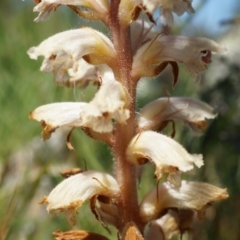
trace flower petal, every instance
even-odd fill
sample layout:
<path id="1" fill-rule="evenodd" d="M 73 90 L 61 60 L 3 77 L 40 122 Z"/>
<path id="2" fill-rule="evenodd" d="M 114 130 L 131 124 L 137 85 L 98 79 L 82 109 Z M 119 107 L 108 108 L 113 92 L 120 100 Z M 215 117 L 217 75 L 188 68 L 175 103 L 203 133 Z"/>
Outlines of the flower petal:
<path id="1" fill-rule="evenodd" d="M 98 12 L 99 13 L 104 16 L 104 14 L 107 15 L 109 8 L 109 1 L 105 0 L 41 0 L 41 1 L 38 5 L 34 7 L 33 11 L 36 12 L 40 12 L 38 16 L 34 21 L 36 21 L 37 22 L 46 20 L 47 19 L 51 11 L 55 11 L 58 6 L 61 5 L 66 5 L 79 6 L 91 8 Z"/>
<path id="2" fill-rule="evenodd" d="M 87 87 L 90 82 L 92 82 L 94 83 L 98 81 L 97 68 L 95 65 L 88 64 L 84 59 L 80 59 L 78 62 L 76 69 L 70 68 L 68 69 L 68 73 L 69 77 L 68 78 L 66 73 L 65 77 L 66 78 L 61 81 L 59 79 L 55 79 L 56 82 L 60 85 L 64 85 L 76 87 L 74 86 L 79 85 L 83 88 Z"/>
<path id="3" fill-rule="evenodd" d="M 112 119 L 120 123 L 124 124 L 130 115 L 129 111 L 127 108 L 129 105 L 129 98 L 127 93 L 122 84 L 116 81 L 105 81 L 102 85 L 92 101 L 83 109 L 81 116 L 82 124 L 87 127 L 91 128 L 94 131 L 102 133 L 107 132 L 112 132 L 113 126 Z"/>
<path id="4" fill-rule="evenodd" d="M 203 102 L 196 99 L 191 98 L 177 97 L 170 97 L 168 98 L 160 98 L 147 104 L 139 113 L 138 125 L 139 129 L 149 130 L 147 129 L 156 130 L 161 130 L 166 121 L 173 120 L 180 120 L 186 122 L 195 130 L 199 130 L 203 129 L 206 125 L 205 119 L 212 119 L 216 117 L 216 114 L 214 114 L 214 110 L 210 106 Z"/>
<path id="5" fill-rule="evenodd" d="M 92 65 L 87 63 L 84 59 L 80 59 L 78 62 L 77 68 L 76 70 L 72 69 L 72 68 L 68 70 L 69 78 L 67 82 L 66 81 L 66 85 L 75 87 L 78 84 L 83 88 L 87 87 L 90 82 L 99 86 L 100 86 L 103 80 L 111 78 L 114 79 L 113 74 L 111 68 L 104 64 L 100 65 Z"/>
<path id="6" fill-rule="evenodd" d="M 50 213 L 54 213 L 65 212 L 67 217 L 71 223 L 75 222 L 74 214 L 75 214 L 77 209 L 82 206 L 82 203 L 96 195 L 101 195 L 109 197 L 114 198 L 119 194 L 119 189 L 118 185 L 116 181 L 112 176 L 108 174 L 95 171 L 87 171 L 71 176 L 64 180 L 52 190 L 48 197 L 46 197 L 42 200 L 41 204 L 47 204 L 47 209 Z"/>
<path id="7" fill-rule="evenodd" d="M 84 56 L 92 56 L 96 64 L 110 64 L 114 62 L 115 56 L 115 51 L 112 42 L 103 34 L 90 28 L 86 28 L 76 29 L 63 32 L 57 34 L 43 41 L 39 46 L 30 48 L 28 51 L 28 53 L 31 59 L 37 59 L 40 55 L 45 57 L 40 70 L 44 72 L 53 72 L 55 76 L 56 81 L 66 81 L 68 78 L 67 73 L 68 69 L 73 69 L 73 71 L 78 71 L 79 60 Z"/>
<path id="8" fill-rule="evenodd" d="M 54 132 L 57 128 L 65 126 L 72 127 L 81 127 L 80 114 L 81 113 L 83 108 L 87 103 L 79 102 L 81 103 L 75 102 L 63 102 L 61 103 L 54 103 L 41 106 L 37 108 L 33 111 L 30 114 L 30 119 L 35 120 L 42 122 L 42 126 L 44 127 L 43 134 L 43 139 L 45 140 L 49 138 L 50 137 L 52 132 Z"/>
<path id="9" fill-rule="evenodd" d="M 172 139 L 168 137 L 158 133 L 151 131 L 146 131 L 136 135 L 132 140 L 129 145 L 127 149 L 127 155 L 128 159 L 131 163 L 140 165 L 148 160 L 154 163 L 156 167 L 155 175 L 159 180 L 161 177 L 163 172 L 173 173 L 179 171 L 184 172 L 192 170 L 194 166 L 201 167 L 203 164 L 202 155 L 192 155 L 187 152 L 181 145 Z"/>
<path id="10" fill-rule="evenodd" d="M 173 187 L 172 185 L 167 182 L 159 185 L 148 193 L 143 199 L 140 205 L 140 215 L 143 221 L 147 222 L 152 219 L 156 219 L 163 210 L 169 208 L 188 208 L 193 210 L 200 211 L 206 208 L 208 204 L 214 201 L 225 199 L 229 196 L 226 189 L 219 188 L 210 184 L 198 182 L 194 182 L 182 181 L 181 186 L 178 188 Z"/>
<path id="11" fill-rule="evenodd" d="M 199 73 L 203 71 L 207 68 L 207 64 L 210 63 L 211 53 L 224 53 L 226 50 L 226 48 L 222 46 L 211 40 L 204 38 L 199 38 L 183 36 L 159 36 L 158 38 L 151 41 L 143 45 L 136 53 L 133 60 L 132 75 L 136 77 L 152 76 L 156 67 L 161 63 L 170 61 L 181 62 L 185 64 L 189 72 L 193 77 L 197 77 Z"/>

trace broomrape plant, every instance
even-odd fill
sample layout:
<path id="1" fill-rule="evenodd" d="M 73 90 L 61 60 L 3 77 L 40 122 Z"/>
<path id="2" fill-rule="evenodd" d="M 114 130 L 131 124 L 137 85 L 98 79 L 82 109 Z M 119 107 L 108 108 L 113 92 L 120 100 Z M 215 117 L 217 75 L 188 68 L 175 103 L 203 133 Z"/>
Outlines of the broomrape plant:
<path id="1" fill-rule="evenodd" d="M 202 218 L 208 205 L 214 201 L 228 198 L 227 190 L 205 183 L 181 180 L 181 174 L 203 166 L 202 154 L 191 154 L 170 136 L 160 134 L 167 124 L 179 120 L 185 122 L 195 131 L 200 131 L 207 127 L 206 120 L 217 117 L 212 108 L 205 103 L 195 99 L 182 97 L 163 97 L 149 103 L 138 112 L 136 110 L 136 91 L 138 82 L 144 77 L 155 77 L 170 64 L 175 85 L 178 79 L 178 64 L 182 63 L 193 78 L 197 79 L 210 63 L 212 53 L 225 53 L 225 48 L 214 41 L 204 38 L 170 35 L 173 22 L 173 14 L 194 13 L 191 0 L 39 0 L 34 8 L 39 14 L 35 21 L 43 21 L 61 5 L 65 5 L 85 19 L 102 21 L 109 28 L 109 37 L 98 31 L 88 27 L 61 32 L 45 40 L 37 46 L 29 49 L 28 53 L 31 59 L 36 59 L 40 56 L 44 57 L 40 71 L 53 73 L 55 82 L 60 85 L 71 86 L 78 84 L 82 87 L 97 83 L 99 88 L 91 102 L 71 102 L 51 103 L 37 108 L 30 113 L 30 118 L 41 122 L 43 127 L 43 138 L 48 139 L 55 130 L 61 127 L 80 128 L 92 138 L 105 143 L 111 148 L 113 160 L 113 176 L 96 170 L 73 171 L 43 199 L 41 203 L 47 205 L 47 210 L 51 213 L 64 212 L 71 223 L 75 225 L 75 215 L 84 202 L 89 199 L 92 211 L 102 225 L 111 224 L 118 229 L 118 238 L 126 240 L 135 239 L 169 239 L 176 234 L 181 234 L 189 229 L 182 222 L 182 213 L 188 219 L 189 227 L 193 219 L 193 212 Z M 137 194 L 139 174 L 139 168 L 148 162 L 155 166 L 155 176 L 158 181 L 156 187 L 148 192 L 142 199 L 138 199 Z M 66 232 L 54 232 L 56 239 L 107 239 L 103 236 L 82 230 L 74 230 Z M 154 27 L 155 22 L 153 12 L 161 10 L 160 19 L 162 29 L 157 32 Z"/>

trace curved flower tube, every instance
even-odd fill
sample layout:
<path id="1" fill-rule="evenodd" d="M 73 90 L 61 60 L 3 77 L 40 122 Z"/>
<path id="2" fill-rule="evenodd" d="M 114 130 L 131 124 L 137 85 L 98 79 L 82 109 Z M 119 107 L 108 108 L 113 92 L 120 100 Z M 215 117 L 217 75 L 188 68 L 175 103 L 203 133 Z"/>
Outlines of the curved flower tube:
<path id="1" fill-rule="evenodd" d="M 161 212 L 165 209 L 172 208 L 188 208 L 199 212 L 204 211 L 208 204 L 214 201 L 228 198 L 228 194 L 226 189 L 219 188 L 210 184 L 198 182 L 194 182 L 182 181 L 181 186 L 178 188 L 173 187 L 171 184 L 167 183 L 160 184 L 155 188 L 148 193 L 143 199 L 140 205 L 140 215 L 143 221 L 147 222 L 158 217 Z"/>
<path id="2" fill-rule="evenodd" d="M 72 69 L 76 72 L 79 67 L 79 61 L 82 57 L 91 56 L 94 60 L 94 64 L 105 64 L 110 65 L 115 62 L 115 51 L 112 42 L 103 34 L 90 28 L 85 27 L 85 28 L 70 30 L 63 32 L 57 34 L 43 41 L 39 46 L 30 48 L 28 51 L 28 55 L 29 55 L 31 59 L 38 59 L 39 56 L 44 56 L 44 60 L 40 69 L 41 71 L 46 72 L 53 72 L 54 75 L 57 82 L 63 82 L 68 79 L 67 70 Z"/>
<path id="3" fill-rule="evenodd" d="M 164 36 L 160 35 L 160 36 L 147 43 L 140 47 L 134 56 L 133 63 L 132 72 L 132 76 L 138 79 L 141 77 L 150 77 L 155 76 L 157 72 L 156 70 L 162 63 L 171 61 L 176 62 L 184 63 L 188 71 L 193 77 L 197 77 L 200 73 L 206 69 L 208 64 L 211 62 L 211 53 L 223 53 L 227 50 L 222 46 L 211 40 L 205 38 L 201 38 L 182 36 Z"/>
<path id="4" fill-rule="evenodd" d="M 56 10 L 56 9 L 59 5 L 63 5 L 80 6 L 89 8 L 94 10 L 95 11 L 95 15 L 98 14 L 102 17 L 104 17 L 108 14 L 109 8 L 109 1 L 105 0 L 41 0 L 38 4 L 38 5 L 34 7 L 33 11 L 36 12 L 40 12 L 37 18 L 33 20 L 37 22 L 46 20 L 51 12 Z"/>
<path id="5" fill-rule="evenodd" d="M 191 98 L 179 97 L 171 97 L 167 98 L 160 98 L 153 101 L 143 107 L 139 113 L 138 124 L 139 131 L 142 130 L 161 130 L 166 126 L 167 121 L 172 120 L 180 120 L 187 123 L 195 130 L 201 130 L 206 128 L 207 124 L 205 119 L 212 119 L 216 117 L 213 108 L 207 104 L 199 100 Z"/>
<path id="6" fill-rule="evenodd" d="M 127 149 L 127 153 L 128 161 L 134 164 L 140 165 L 146 162 L 146 160 L 152 162 L 156 167 L 155 176 L 156 174 L 157 180 L 161 178 L 163 172 L 173 173 L 184 172 L 192 170 L 194 166 L 201 167 L 203 164 L 202 155 L 192 155 L 187 152 L 181 145 L 172 139 L 164 135 L 151 131 L 146 131 L 136 135 L 132 140 L 129 145 Z"/>
<path id="7" fill-rule="evenodd" d="M 119 187 L 115 179 L 110 175 L 106 173 L 102 173 L 97 171 L 87 171 L 71 176 L 64 180 L 52 190 L 50 194 L 41 201 L 41 204 L 46 204 L 48 212 L 55 213 L 64 212 L 69 221 L 74 224 L 75 220 L 74 214 L 76 214 L 77 209 L 82 206 L 83 202 L 90 199 L 96 195 L 102 195 L 111 198 L 116 198 L 120 192 Z"/>

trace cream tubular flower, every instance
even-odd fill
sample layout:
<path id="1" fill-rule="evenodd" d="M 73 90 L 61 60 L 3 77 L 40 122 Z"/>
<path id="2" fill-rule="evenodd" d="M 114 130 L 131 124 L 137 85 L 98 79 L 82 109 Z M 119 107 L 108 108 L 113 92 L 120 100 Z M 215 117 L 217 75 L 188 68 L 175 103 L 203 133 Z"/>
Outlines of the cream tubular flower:
<path id="1" fill-rule="evenodd" d="M 107 14 L 108 16 L 109 6 L 109 1 L 107 0 L 41 0 L 38 4 L 38 5 L 34 7 L 33 11 L 36 12 L 40 12 L 37 18 L 33 20 L 37 22 L 46 20 L 51 12 L 56 10 L 58 6 L 63 5 L 86 7 L 91 9 L 94 10 L 95 14 L 98 14 L 104 19 Z"/>
<path id="2" fill-rule="evenodd" d="M 143 221 L 146 222 L 157 218 L 164 209 L 173 208 L 186 208 L 197 211 L 201 214 L 211 202 L 227 198 L 228 194 L 226 189 L 219 188 L 210 184 L 205 183 L 195 182 L 182 181 L 181 186 L 178 188 L 173 187 L 171 184 L 167 183 L 160 184 L 155 188 L 148 193 L 143 199 L 140 205 L 140 215 Z"/>
<path id="3" fill-rule="evenodd" d="M 75 222 L 74 214 L 76 214 L 77 209 L 82 206 L 85 201 L 90 199 L 95 196 L 98 195 L 104 196 L 110 198 L 116 198 L 119 193 L 119 187 L 116 181 L 112 176 L 108 174 L 95 171 L 88 171 L 71 176 L 64 180 L 52 190 L 48 197 L 44 197 L 40 204 L 46 204 L 48 212 L 55 213 L 64 212 L 71 223 Z"/>
<path id="4" fill-rule="evenodd" d="M 78 70 L 79 59 L 83 57 L 88 57 L 94 60 L 94 64 L 108 64 L 110 65 L 115 62 L 115 51 L 113 47 L 112 42 L 103 34 L 90 28 L 86 28 L 76 29 L 63 32 L 57 34 L 43 41 L 39 46 L 30 48 L 28 51 L 28 53 L 31 59 L 36 59 L 40 56 L 44 56 L 44 60 L 40 69 L 41 71 L 46 72 L 53 72 L 56 80 L 62 82 L 68 79 L 67 73 L 68 69 L 73 69 L 74 72 Z"/>
<path id="5" fill-rule="evenodd" d="M 174 12 L 175 13 L 179 16 L 183 15 L 186 12 L 190 13 L 194 13 L 194 10 L 192 6 L 191 7 L 192 0 L 142 0 L 143 4 L 143 5 L 148 13 L 153 14 L 153 13 L 159 6 L 161 9 L 161 21 L 164 26 L 169 26 L 170 28 L 173 24 L 173 17 L 172 13 Z"/>
<path id="6" fill-rule="evenodd" d="M 199 38 L 183 36 L 161 36 L 147 43 L 140 48 L 139 48 L 134 57 L 133 62 L 132 72 L 132 76 L 138 79 L 141 77 L 150 77 L 154 76 L 159 73 L 157 70 L 161 63 L 168 62 L 179 62 L 184 63 L 187 69 L 191 76 L 196 77 L 203 71 L 207 68 L 207 66 L 211 61 L 211 53 L 223 53 L 227 50 L 222 46 L 211 40 L 204 38 Z"/>
<path id="7" fill-rule="evenodd" d="M 80 115 L 82 111 L 84 106 L 88 104 L 87 103 L 79 102 L 81 103 L 75 102 L 63 102 L 61 103 L 53 103 L 44 105 L 37 108 L 33 111 L 30 114 L 30 119 L 38 121 L 42 123 L 43 128 L 44 128 L 42 133 L 43 135 L 43 139 L 45 140 L 49 138 L 50 138 L 52 132 L 54 132 L 57 128 L 66 126 L 72 128 L 81 126 Z"/>
<path id="8" fill-rule="evenodd" d="M 187 123 L 195 130 L 201 130 L 206 128 L 207 124 L 205 119 L 212 119 L 216 117 L 216 115 L 212 107 L 205 103 L 196 99 L 191 98 L 177 97 L 170 97 L 168 98 L 160 98 L 156 100 L 151 102 L 142 108 L 139 113 L 138 126 L 139 129 L 150 130 L 162 130 L 165 126 L 166 123 L 170 120 L 179 120 L 183 121 Z"/>
<path id="9" fill-rule="evenodd" d="M 114 80 L 115 81 L 108 81 L 103 83 L 99 90 L 96 94 L 94 98 L 84 109 L 81 115 L 82 126 L 88 127 L 97 132 L 103 133 L 108 132 L 113 132 L 113 124 L 112 119 L 119 123 L 125 124 L 130 115 L 128 108 L 129 104 L 129 97 L 127 93 L 122 84 Z"/>
<path id="10" fill-rule="evenodd" d="M 203 164 L 202 155 L 192 155 L 187 152 L 181 145 L 172 139 L 164 135 L 151 131 L 146 131 L 136 135 L 132 140 L 129 145 L 127 149 L 127 153 L 128 161 L 134 164 L 140 165 L 144 163 L 148 160 L 153 163 L 156 167 L 155 176 L 156 174 L 157 180 L 161 178 L 163 172 L 167 172 L 171 175 L 177 173 L 179 171 L 184 172 L 192 170 L 194 166 L 201 167 Z M 178 185 L 178 183 L 176 184 L 173 180 L 172 184 Z"/>

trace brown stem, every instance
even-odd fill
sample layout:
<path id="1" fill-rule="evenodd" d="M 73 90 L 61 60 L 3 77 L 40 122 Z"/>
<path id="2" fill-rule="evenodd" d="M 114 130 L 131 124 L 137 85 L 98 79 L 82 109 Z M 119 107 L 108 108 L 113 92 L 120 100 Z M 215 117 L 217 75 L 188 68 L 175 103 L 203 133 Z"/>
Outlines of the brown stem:
<path id="1" fill-rule="evenodd" d="M 127 161 L 126 156 L 126 150 L 129 143 L 136 133 L 135 114 L 136 83 L 131 77 L 132 57 L 132 53 L 130 37 L 130 28 L 122 28 L 119 23 L 118 14 L 119 0 L 114 0 L 111 2 L 110 25 L 109 26 L 113 43 L 117 54 L 118 67 L 114 71 L 116 79 L 122 83 L 128 91 L 131 101 L 129 108 L 130 112 L 130 117 L 127 122 L 127 124 L 116 124 L 115 144 L 113 145 L 114 163 L 114 170 L 117 181 L 120 187 L 121 193 L 118 204 L 119 214 L 121 219 L 120 228 L 122 229 L 129 221 L 135 222 L 135 224 L 139 226 L 137 190 L 136 171 L 134 166 Z"/>

